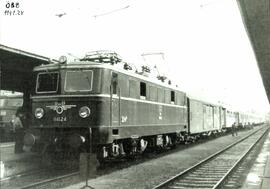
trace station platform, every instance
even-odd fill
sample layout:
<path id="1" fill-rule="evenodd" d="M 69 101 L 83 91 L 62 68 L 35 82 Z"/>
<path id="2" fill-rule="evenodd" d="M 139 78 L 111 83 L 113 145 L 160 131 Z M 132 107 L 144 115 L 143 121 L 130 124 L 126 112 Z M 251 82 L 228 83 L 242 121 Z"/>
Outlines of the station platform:
<path id="1" fill-rule="evenodd" d="M 15 146 L 15 142 L 8 142 L 6 143 L 0 143 L 0 161 L 4 162 L 4 163 L 8 162 L 17 161 L 23 161 L 25 159 L 32 158 L 38 155 L 34 153 L 28 151 L 24 153 L 15 154 L 14 151 Z"/>
<path id="2" fill-rule="evenodd" d="M 29 152 L 22 153 L 16 154 L 14 152 L 15 143 L 13 142 L 7 142 L 5 143 L 0 143 L 0 165 L 1 163 L 0 172 L 0 180 L 4 179 L 6 177 L 20 173 L 28 170 L 31 169 L 36 166 L 39 162 L 39 157 L 35 153 Z"/>
<path id="3" fill-rule="evenodd" d="M 12 147 L 15 146 L 15 142 L 7 142 L 3 143 L 0 143 L 0 148 Z"/>
<path id="4" fill-rule="evenodd" d="M 248 175 L 247 176 L 245 181 L 242 186 L 242 189 L 269 189 L 270 187 L 270 134 L 269 132 L 267 138 L 265 141 L 262 148 L 255 161 Z"/>

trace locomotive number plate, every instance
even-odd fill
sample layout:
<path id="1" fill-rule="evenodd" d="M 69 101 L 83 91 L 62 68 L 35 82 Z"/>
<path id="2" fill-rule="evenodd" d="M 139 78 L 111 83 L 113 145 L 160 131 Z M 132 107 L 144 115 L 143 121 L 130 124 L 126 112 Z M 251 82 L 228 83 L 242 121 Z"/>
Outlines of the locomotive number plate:
<path id="1" fill-rule="evenodd" d="M 67 121 L 67 118 L 62 116 L 58 117 L 53 117 L 53 121 L 58 122 L 63 122 Z"/>

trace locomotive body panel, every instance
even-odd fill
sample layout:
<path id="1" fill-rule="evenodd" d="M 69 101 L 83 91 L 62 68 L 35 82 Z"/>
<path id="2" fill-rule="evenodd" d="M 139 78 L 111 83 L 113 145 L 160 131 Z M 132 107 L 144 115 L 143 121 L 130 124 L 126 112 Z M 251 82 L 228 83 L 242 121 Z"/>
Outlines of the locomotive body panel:
<path id="1" fill-rule="evenodd" d="M 178 132 L 187 130 L 184 128 L 187 124 L 186 115 L 187 110 L 185 106 L 172 105 L 166 104 L 156 103 L 144 100 L 138 100 L 121 97 L 114 96 L 112 99 L 112 112 L 110 112 L 110 101 L 111 99 L 109 95 L 102 94 L 97 97 L 86 97 L 73 97 L 71 98 L 65 97 L 48 99 L 33 99 L 33 110 L 39 108 L 43 108 L 45 112 L 43 118 L 39 119 L 33 118 L 33 122 L 32 128 L 48 129 L 49 128 L 73 128 L 85 128 L 92 127 L 97 135 L 105 135 L 109 138 L 104 137 L 100 138 L 99 137 L 95 140 L 98 144 L 111 143 L 113 140 L 118 139 L 129 138 L 134 135 L 141 136 L 155 135 L 157 134 Z M 80 108 L 87 105 L 91 111 L 90 117 L 85 118 L 81 118 L 78 113 Z M 57 106 L 67 106 L 72 107 L 62 112 L 61 114 L 57 113 Z M 112 121 L 110 121 L 110 113 L 112 114 Z"/>
<path id="2" fill-rule="evenodd" d="M 156 103 L 150 102 L 150 101 L 129 99 L 127 98 L 120 98 L 120 110 L 119 121 L 112 125 L 111 130 L 112 133 L 110 134 L 111 138 L 108 142 L 112 142 L 114 139 L 127 138 L 134 136 L 143 137 L 141 136 L 157 135 L 165 133 L 172 133 L 179 132 L 187 130 L 186 126 L 187 124 L 186 115 L 185 117 L 187 111 L 185 106 L 174 106 L 166 104 Z M 118 134 L 113 134 L 113 131 L 117 133 Z M 119 99 L 116 100 L 119 101 Z"/>
<path id="3" fill-rule="evenodd" d="M 73 97 L 72 98 L 66 97 L 56 98 L 43 100 L 43 99 L 33 100 L 32 107 L 34 116 L 36 108 L 42 108 L 44 111 L 44 116 L 40 119 L 33 117 L 33 125 L 31 126 L 43 128 L 58 127 L 80 127 L 102 125 L 109 125 L 109 109 L 108 105 L 109 99 L 100 97 L 84 97 Z M 90 116 L 83 118 L 79 116 L 79 112 L 80 108 L 85 106 L 89 107 L 90 111 Z"/>

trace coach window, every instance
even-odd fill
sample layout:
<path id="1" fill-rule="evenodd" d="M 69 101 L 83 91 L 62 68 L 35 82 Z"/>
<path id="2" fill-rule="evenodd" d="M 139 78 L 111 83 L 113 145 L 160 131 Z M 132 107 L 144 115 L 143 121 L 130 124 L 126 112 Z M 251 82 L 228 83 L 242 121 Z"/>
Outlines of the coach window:
<path id="1" fill-rule="evenodd" d="M 142 82 L 140 82 L 140 95 L 141 99 L 146 99 L 146 83 Z"/>
<path id="2" fill-rule="evenodd" d="M 174 104 L 175 102 L 175 92 L 173 91 L 171 91 L 171 104 Z"/>
<path id="3" fill-rule="evenodd" d="M 112 75 L 111 81 L 112 89 L 112 94 L 117 94 L 118 79 L 118 74 L 117 74 L 113 72 Z"/>

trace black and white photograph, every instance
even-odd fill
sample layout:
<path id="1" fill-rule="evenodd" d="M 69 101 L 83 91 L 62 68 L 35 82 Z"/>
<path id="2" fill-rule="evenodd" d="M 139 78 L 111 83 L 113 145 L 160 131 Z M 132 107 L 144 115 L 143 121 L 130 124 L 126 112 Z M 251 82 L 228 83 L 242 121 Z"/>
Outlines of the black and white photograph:
<path id="1" fill-rule="evenodd" d="M 95 0 L 0 0 L 0 189 L 84 189 L 199 189 L 268 189 L 270 185 L 270 105 L 270 0 Z"/>

